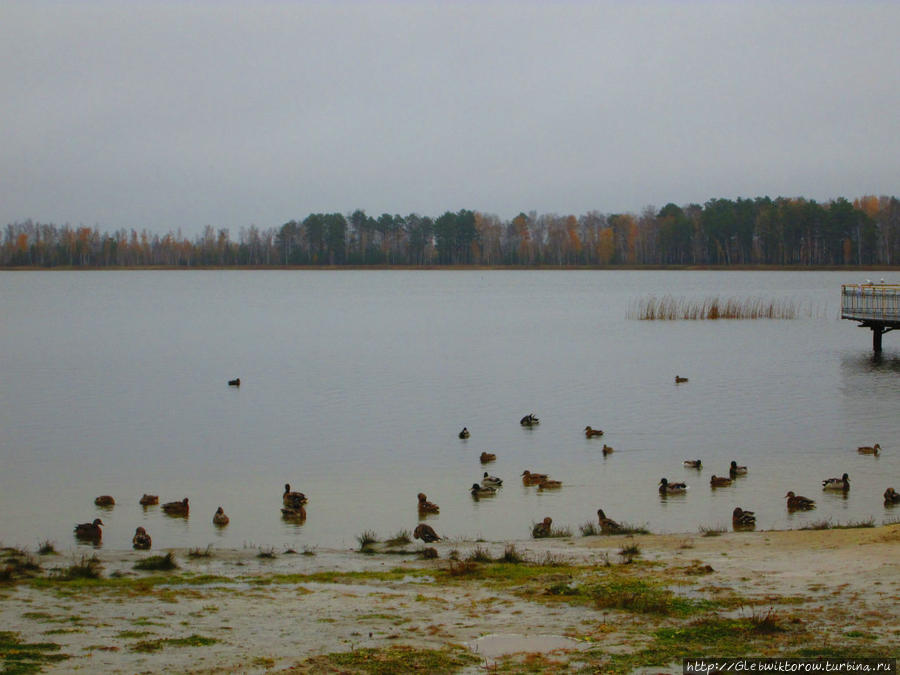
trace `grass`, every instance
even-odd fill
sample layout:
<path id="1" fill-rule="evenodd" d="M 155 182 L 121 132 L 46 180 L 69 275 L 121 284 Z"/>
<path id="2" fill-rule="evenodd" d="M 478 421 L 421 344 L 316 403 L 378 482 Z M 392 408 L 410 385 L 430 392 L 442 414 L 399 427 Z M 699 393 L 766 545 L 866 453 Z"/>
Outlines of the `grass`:
<path id="1" fill-rule="evenodd" d="M 145 640 L 138 642 L 130 647 L 130 651 L 144 653 L 156 652 L 166 647 L 191 647 L 208 646 L 220 642 L 217 639 L 194 634 L 185 638 L 162 638 L 151 640 Z"/>
<path id="2" fill-rule="evenodd" d="M 699 528 L 699 532 L 705 537 L 711 537 L 720 536 L 728 531 L 726 527 L 720 524 L 710 526 L 705 526 L 701 525 Z"/>
<path id="3" fill-rule="evenodd" d="M 834 523 L 829 519 L 825 519 L 808 523 L 800 528 L 802 530 L 815 530 L 846 529 L 869 528 L 875 527 L 874 517 L 870 517 L 868 520 L 852 521 L 845 524 Z"/>
<path id="4" fill-rule="evenodd" d="M 95 554 L 89 558 L 84 556 L 78 561 L 57 573 L 57 578 L 64 581 L 86 580 L 99 579 L 101 576 L 102 567 L 101 562 Z"/>
<path id="5" fill-rule="evenodd" d="M 715 296 L 694 300 L 667 295 L 660 298 L 653 296 L 643 298 L 629 308 L 626 318 L 644 320 L 707 320 L 730 319 L 772 319 L 789 320 L 803 317 L 810 318 L 821 314 L 819 310 L 814 311 L 810 304 L 805 306 L 797 300 L 753 298 L 722 298 Z"/>
<path id="6" fill-rule="evenodd" d="M 149 571 L 170 571 L 179 567 L 172 552 L 169 552 L 164 555 L 160 555 L 150 556 L 137 562 L 134 566 L 134 569 Z"/>
<path id="7" fill-rule="evenodd" d="M 386 540 L 385 544 L 391 547 L 405 546 L 411 543 L 410 532 L 407 530 L 401 530 L 392 537 Z"/>
<path id="8" fill-rule="evenodd" d="M 489 563 L 494 561 L 489 552 L 486 548 L 477 545 L 468 555 L 465 560 L 469 562 Z"/>
<path id="9" fill-rule="evenodd" d="M 602 534 L 599 526 L 591 521 L 587 521 L 578 527 L 583 537 L 584 536 L 596 536 Z"/>
<path id="10" fill-rule="evenodd" d="M 11 548 L 3 549 L 3 555 L 2 560 L 3 566 L 0 570 L 0 582 L 9 582 L 18 579 L 31 577 L 41 571 L 41 566 L 30 553 L 21 549 Z"/>
<path id="11" fill-rule="evenodd" d="M 190 549 L 187 554 L 187 557 L 191 559 L 208 558 L 212 557 L 211 545 L 203 549 L 198 548 Z"/>
<path id="12" fill-rule="evenodd" d="M 273 549 L 269 548 L 270 549 L 261 548 L 259 552 L 256 557 L 260 559 L 273 559 L 277 558 L 277 556 Z"/>
<path id="13" fill-rule="evenodd" d="M 373 552 L 374 545 L 380 542 L 375 531 L 367 530 L 357 536 L 356 538 L 359 545 L 359 551 L 365 553 L 369 553 Z"/>
<path id="14" fill-rule="evenodd" d="M 629 564 L 633 562 L 634 558 L 641 556 L 641 551 L 639 545 L 635 543 L 631 543 L 623 546 L 618 553 L 625 564 Z"/>
<path id="15" fill-rule="evenodd" d="M 39 555 L 55 555 L 58 553 L 55 549 L 55 543 L 49 540 L 45 540 L 39 543 L 38 551 L 37 551 Z"/>
<path id="16" fill-rule="evenodd" d="M 54 643 L 28 643 L 20 641 L 18 632 L 0 631 L 0 663 L 2 672 L 21 674 L 42 672 L 44 666 L 52 663 L 56 663 L 71 658 L 66 654 L 59 654 L 60 646 Z"/>
<path id="17" fill-rule="evenodd" d="M 496 562 L 512 564 L 520 564 L 525 562 L 525 557 L 517 549 L 514 544 L 511 543 L 506 545 L 504 552 L 501 556 L 496 559 Z"/>
<path id="18" fill-rule="evenodd" d="M 452 673 L 468 667 L 474 667 L 482 662 L 481 658 L 460 647 L 449 647 L 441 649 L 426 649 L 400 645 L 387 647 L 358 649 L 348 652 L 332 653 L 309 658 L 302 665 L 308 667 L 310 672 L 333 672 L 364 673 L 368 675 L 392 675 L 396 673 Z"/>

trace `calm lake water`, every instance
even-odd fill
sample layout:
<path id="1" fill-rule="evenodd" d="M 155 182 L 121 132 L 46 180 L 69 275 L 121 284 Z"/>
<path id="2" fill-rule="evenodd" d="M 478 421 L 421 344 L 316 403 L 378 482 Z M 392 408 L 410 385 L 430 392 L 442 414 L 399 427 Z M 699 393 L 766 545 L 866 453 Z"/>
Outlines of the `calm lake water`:
<path id="1" fill-rule="evenodd" d="M 885 335 L 883 359 L 873 361 L 870 332 L 840 318 L 840 283 L 860 281 L 866 273 L 650 271 L 112 271 L 108 272 L 0 272 L 0 543 L 33 548 L 48 538 L 61 550 L 75 547 L 73 524 L 102 517 L 104 548 L 128 548 L 136 525 L 147 527 L 155 547 L 356 547 L 356 534 L 373 529 L 383 537 L 417 525 L 416 494 L 424 491 L 442 510 L 427 521 L 443 536 L 496 540 L 528 538 L 531 524 L 547 516 L 576 532 L 601 506 L 610 517 L 661 532 L 696 532 L 699 526 L 729 525 L 734 506 L 756 511 L 759 528 L 795 528 L 812 521 L 900 518 L 882 505 L 884 488 L 900 486 L 900 334 Z M 629 308 L 642 298 L 668 294 L 696 299 L 711 295 L 791 299 L 812 311 L 798 320 L 647 322 L 627 318 Z M 308 518 L 302 526 L 284 522 L 279 511 L 284 482 L 309 495 Z M 190 519 L 172 519 L 137 504 L 144 491 L 168 501 L 190 497 Z M 507 481 L 497 497 L 474 502 L 467 491 L 486 469 Z M 539 493 L 519 481 L 523 469 L 548 473 L 565 484 L 560 491 Z M 730 488 L 710 490 L 710 475 L 725 475 L 732 459 L 749 466 L 749 475 Z M 783 498 L 788 489 L 818 500 L 817 511 L 788 515 Z M 847 496 L 822 493 L 821 479 L 849 472 L 852 488 Z M 689 482 L 688 495 L 661 499 L 656 488 L 662 476 Z M 219 504 L 232 517 L 228 528 L 216 531 L 210 519 Z M 117 507 L 103 512 L 92 503 L 101 493 L 115 496 Z M 518 420 L 531 411 L 542 419 L 539 428 L 523 429 Z M 857 455 L 856 446 L 881 443 L 881 457 Z M 605 430 L 603 439 L 584 439 L 585 425 Z M 682 467 L 687 458 L 703 459 L 701 473 Z M 499 457 L 484 468 L 477 457 L 486 449 Z M 616 449 L 607 458 L 600 452 L 604 441 Z M 464 425 L 472 432 L 465 442 L 456 436 Z M 226 386 L 232 377 L 241 377 L 240 390 Z M 691 378 L 676 387 L 675 374 Z"/>

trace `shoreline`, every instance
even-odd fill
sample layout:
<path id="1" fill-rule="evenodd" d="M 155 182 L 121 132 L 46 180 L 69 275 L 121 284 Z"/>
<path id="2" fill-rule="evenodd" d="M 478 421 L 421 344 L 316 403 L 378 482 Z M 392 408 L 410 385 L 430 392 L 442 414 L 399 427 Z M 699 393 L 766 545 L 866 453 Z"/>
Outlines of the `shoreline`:
<path id="1" fill-rule="evenodd" d="M 237 271 L 245 270 L 262 271 L 413 271 L 751 271 L 768 272 L 775 271 L 798 272 L 808 271 L 813 272 L 833 271 L 848 272 L 900 272 L 900 265 L 867 265 L 863 266 L 847 265 L 814 266 L 802 265 L 760 265 L 746 264 L 724 265 L 547 265 L 439 265 L 435 264 L 423 265 L 263 265 L 206 265 L 190 266 L 168 265 L 126 266 L 57 266 L 50 267 L 28 266 L 0 266 L 0 271 Z"/>
<path id="2" fill-rule="evenodd" d="M 44 672 L 368 672 L 373 660 L 443 658 L 446 672 L 478 673 L 489 667 L 513 673 L 527 665 L 531 672 L 591 672 L 598 667 L 610 672 L 681 672 L 679 653 L 693 657 L 708 647 L 710 656 L 877 656 L 897 653 L 900 637 L 894 614 L 900 595 L 900 522 L 871 528 L 742 532 L 708 536 L 697 533 L 577 537 L 497 542 L 451 540 L 433 543 L 439 558 L 423 561 L 419 542 L 397 547 L 406 553 L 324 549 L 293 553 L 268 549 L 209 549 L 210 557 L 189 557 L 192 549 L 172 550 L 179 568 L 168 572 L 136 572 L 134 562 L 167 551 L 98 550 L 103 575 L 99 580 L 51 581 L 52 570 L 77 563 L 75 555 L 33 555 L 43 569 L 36 577 L 0 585 L 0 623 L 26 643 L 55 643 L 67 659 L 39 664 Z M 717 625 L 723 632 L 692 643 L 691 634 Z M 524 562 L 498 563 L 510 543 Z M 769 614 L 773 632 L 756 634 L 752 626 Z M 667 641 L 674 630 L 683 636 L 672 646 Z M 620 552 L 636 546 L 631 562 Z"/>

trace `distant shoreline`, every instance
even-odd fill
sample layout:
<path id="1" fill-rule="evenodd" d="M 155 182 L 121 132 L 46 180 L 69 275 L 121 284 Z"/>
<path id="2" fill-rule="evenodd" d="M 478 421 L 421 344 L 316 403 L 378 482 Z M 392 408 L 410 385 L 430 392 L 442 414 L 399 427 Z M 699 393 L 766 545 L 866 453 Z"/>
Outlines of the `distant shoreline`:
<path id="1" fill-rule="evenodd" d="M 0 271 L 215 271 L 229 270 L 240 271 L 246 270 L 259 271 L 390 271 L 748 271 L 769 272 L 774 271 L 811 272 L 834 271 L 859 272 L 900 272 L 900 265 L 884 266 L 849 266 L 845 265 L 825 266 L 779 265 L 575 265 L 568 266 L 548 265 L 235 265 L 167 266 L 152 265 L 148 266 L 57 266 L 49 267 L 27 266 L 0 266 Z"/>

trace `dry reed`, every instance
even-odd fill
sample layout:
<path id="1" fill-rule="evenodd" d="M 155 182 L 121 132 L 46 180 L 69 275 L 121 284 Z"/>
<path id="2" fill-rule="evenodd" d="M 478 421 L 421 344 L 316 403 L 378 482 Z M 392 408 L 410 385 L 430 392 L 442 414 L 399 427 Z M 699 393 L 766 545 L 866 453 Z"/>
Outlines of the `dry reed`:
<path id="1" fill-rule="evenodd" d="M 661 297 L 649 296 L 633 303 L 628 311 L 628 318 L 643 320 L 705 320 L 728 319 L 786 319 L 811 318 L 822 314 L 810 304 L 791 299 L 735 298 L 722 298 L 715 296 L 699 299 L 676 298 L 670 295 Z"/>

